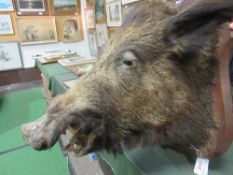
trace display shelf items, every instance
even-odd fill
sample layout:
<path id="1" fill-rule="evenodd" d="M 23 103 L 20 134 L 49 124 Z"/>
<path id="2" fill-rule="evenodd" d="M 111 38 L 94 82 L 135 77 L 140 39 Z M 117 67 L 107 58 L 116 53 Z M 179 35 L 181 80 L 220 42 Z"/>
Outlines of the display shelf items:
<path id="1" fill-rule="evenodd" d="M 10 70 L 14 69 L 18 69 L 23 67 L 23 65 L 21 57 L 21 52 L 19 46 L 20 45 L 16 42 L 0 42 L 0 71 Z"/>
<path id="2" fill-rule="evenodd" d="M 55 18 L 53 17 L 34 17 L 30 18 L 19 18 L 16 20 L 18 28 L 20 40 L 22 45 L 39 44 L 49 43 L 56 42 L 58 41 L 57 36 L 55 21 Z"/>
<path id="3" fill-rule="evenodd" d="M 14 8 L 12 0 L 0 0 L 0 12 L 7 12 L 14 11 Z"/>
<path id="4" fill-rule="evenodd" d="M 122 23 L 122 16 L 121 5 L 121 1 L 117 0 L 119 1 L 115 1 L 107 3 L 106 6 L 107 22 L 108 26 L 113 27 L 120 26 Z"/>
<path id="5" fill-rule="evenodd" d="M 57 29 L 58 33 L 59 40 L 63 42 L 72 42 L 79 41 L 83 40 L 82 28 L 80 20 L 78 16 L 60 16 L 56 18 Z"/>
<path id="6" fill-rule="evenodd" d="M 46 15 L 48 14 L 48 10 L 47 1 L 45 0 L 15 0 L 15 3 L 17 15 Z"/>
<path id="7" fill-rule="evenodd" d="M 75 13 L 79 13 L 80 11 L 80 1 L 78 0 L 65 0 L 67 1 L 61 0 L 51 0 L 52 13 L 55 15 L 65 15 L 69 14 L 74 15 Z"/>
<path id="8" fill-rule="evenodd" d="M 0 15 L 0 35 L 12 35 L 14 34 L 14 30 L 12 25 L 11 16 L 9 15 Z"/>

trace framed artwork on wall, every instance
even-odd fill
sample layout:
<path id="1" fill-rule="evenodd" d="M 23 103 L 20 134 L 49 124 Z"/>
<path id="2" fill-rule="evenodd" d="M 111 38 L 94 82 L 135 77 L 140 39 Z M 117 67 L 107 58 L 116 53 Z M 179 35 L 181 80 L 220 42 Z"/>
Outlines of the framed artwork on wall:
<path id="1" fill-rule="evenodd" d="M 176 4 L 179 4 L 183 2 L 183 0 L 176 0 Z"/>
<path id="2" fill-rule="evenodd" d="M 56 42 L 58 41 L 57 39 L 57 35 L 55 22 L 55 18 L 53 17 L 34 17 L 32 18 L 19 18 L 16 20 L 18 28 L 19 36 L 20 37 L 21 45 L 39 44 Z"/>
<path id="3" fill-rule="evenodd" d="M 79 18 L 78 16 L 64 16 L 60 17 L 57 17 L 56 20 L 58 35 L 60 41 L 65 42 L 72 42 L 79 41 L 83 40 L 82 29 Z"/>
<path id="4" fill-rule="evenodd" d="M 16 42 L 0 42 L 0 71 L 2 71 L 16 69 L 22 68 L 23 66 L 21 55 L 21 50 L 20 52 L 19 44 Z"/>
<path id="5" fill-rule="evenodd" d="M 96 25 L 96 29 L 97 43 L 98 47 L 101 47 L 105 45 L 108 39 L 108 29 L 106 24 L 98 24 Z"/>
<path id="6" fill-rule="evenodd" d="M 45 0 L 15 0 L 16 12 L 17 10 L 17 15 L 47 15 L 48 13 L 47 1 Z"/>
<path id="7" fill-rule="evenodd" d="M 80 10 L 80 1 L 78 0 L 51 0 L 52 13 L 55 15 L 59 15 L 72 14 L 78 13 Z"/>
<path id="8" fill-rule="evenodd" d="M 110 28 L 108 29 L 109 37 L 111 37 L 115 35 L 118 29 L 119 28 Z"/>
<path id="9" fill-rule="evenodd" d="M 12 35 L 14 34 L 14 30 L 12 25 L 11 16 L 9 15 L 0 15 L 0 35 Z"/>
<path id="10" fill-rule="evenodd" d="M 124 5 L 135 2 L 139 1 L 141 0 L 122 0 L 122 5 Z"/>
<path id="11" fill-rule="evenodd" d="M 90 30 L 92 31 L 88 31 L 88 36 L 89 46 L 90 52 L 92 56 L 97 56 L 98 52 L 97 44 L 96 33 L 94 30 Z"/>
<path id="12" fill-rule="evenodd" d="M 95 6 L 89 6 L 85 8 L 85 14 L 86 24 L 88 29 L 95 29 Z"/>
<path id="13" fill-rule="evenodd" d="M 105 9 L 106 11 L 105 4 L 105 0 L 99 0 L 95 2 L 95 12 L 96 22 L 99 23 L 106 23 L 106 14 Z"/>
<path id="14" fill-rule="evenodd" d="M 5 12 L 14 11 L 14 9 L 13 5 L 12 0 L 0 0 L 0 12 Z"/>
<path id="15" fill-rule="evenodd" d="M 117 0 L 119 1 L 114 1 L 106 4 L 107 21 L 108 26 L 114 27 L 119 26 L 122 24 L 122 16 L 121 5 L 121 1 Z"/>
<path id="16" fill-rule="evenodd" d="M 89 6 L 93 6 L 95 4 L 95 0 L 86 0 L 86 5 Z"/>

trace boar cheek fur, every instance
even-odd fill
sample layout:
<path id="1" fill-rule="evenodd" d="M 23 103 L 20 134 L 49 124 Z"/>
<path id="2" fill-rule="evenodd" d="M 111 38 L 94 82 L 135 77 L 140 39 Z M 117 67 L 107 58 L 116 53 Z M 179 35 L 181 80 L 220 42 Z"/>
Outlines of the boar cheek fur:
<path id="1" fill-rule="evenodd" d="M 202 6 L 196 6 L 174 17 L 175 11 L 160 3 L 154 3 L 143 6 L 129 13 L 118 33 L 108 41 L 103 52 L 99 57 L 94 69 L 80 79 L 76 86 L 70 90 L 49 109 L 51 116 L 61 112 L 65 115 L 76 115 L 80 118 L 80 113 L 87 113 L 84 108 L 91 109 L 100 115 L 93 117 L 82 117 L 79 133 L 74 136 L 80 150 L 91 144 L 90 149 L 84 151 L 85 153 L 105 149 L 114 153 L 121 152 L 124 146 L 131 148 L 154 144 L 158 144 L 164 147 L 168 147 L 184 153 L 188 156 L 194 156 L 195 151 L 190 149 L 191 144 L 200 149 L 211 142 L 211 132 L 219 129 L 214 119 L 213 104 L 214 71 L 218 63 L 215 56 L 218 39 L 216 28 L 222 23 L 228 20 L 233 16 L 229 11 L 233 11 L 233 3 L 227 3 Z M 129 68 L 122 64 L 125 56 L 129 52 L 133 57 L 133 67 Z M 63 98 L 70 98 L 64 102 Z"/>

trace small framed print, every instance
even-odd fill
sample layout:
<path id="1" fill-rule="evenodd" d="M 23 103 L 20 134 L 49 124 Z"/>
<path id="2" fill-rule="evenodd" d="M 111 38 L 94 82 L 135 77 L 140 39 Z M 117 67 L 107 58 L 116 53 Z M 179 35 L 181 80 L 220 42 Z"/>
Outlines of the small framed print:
<path id="1" fill-rule="evenodd" d="M 45 0 L 15 0 L 16 9 L 17 13 L 17 15 L 47 15 L 48 13 L 47 1 Z"/>
<path id="2" fill-rule="evenodd" d="M 106 0 L 106 3 L 112 2 L 116 0 Z"/>
<path id="3" fill-rule="evenodd" d="M 122 23 L 122 16 L 121 5 L 121 1 L 117 0 L 119 1 L 114 1 L 106 4 L 107 21 L 108 26 L 113 27 L 120 26 Z"/>
<path id="4" fill-rule="evenodd" d="M 89 6 L 93 6 L 95 4 L 95 0 L 86 0 L 86 5 Z"/>
<path id="5" fill-rule="evenodd" d="M 16 42 L 0 42 L 0 71 L 4 71 L 9 70 L 18 69 L 23 67 L 22 59 L 21 54 L 20 48 L 18 43 Z"/>
<path id="6" fill-rule="evenodd" d="M 12 0 L 0 0 L 0 12 L 5 12 L 14 11 L 14 9 L 13 5 Z"/>
<path id="7" fill-rule="evenodd" d="M 85 14 L 86 24 L 88 29 L 95 29 L 95 6 L 89 6 L 85 8 Z"/>
<path id="8" fill-rule="evenodd" d="M 55 22 L 55 18 L 53 17 L 34 17 L 32 18 L 17 18 L 16 23 L 17 21 L 18 30 L 21 43 L 21 45 L 41 44 L 48 43 L 58 42 L 57 36 L 57 34 Z"/>
<path id="9" fill-rule="evenodd" d="M 116 28 L 110 28 L 108 29 L 109 37 L 112 37 L 117 33 L 118 29 L 119 28 L 114 27 Z"/>
<path id="10" fill-rule="evenodd" d="M 98 54 L 97 42 L 96 37 L 96 32 L 94 30 L 90 30 L 89 32 L 88 30 L 88 36 L 89 46 L 90 52 L 92 56 L 97 56 Z"/>
<path id="11" fill-rule="evenodd" d="M 176 0 L 176 3 L 177 5 L 183 2 L 183 0 Z"/>
<path id="12" fill-rule="evenodd" d="M 56 17 L 56 21 L 58 34 L 59 40 L 63 42 L 72 42 L 79 41 L 83 40 L 82 29 L 79 17 L 77 16 L 58 16 L 60 17 Z"/>
<path id="13" fill-rule="evenodd" d="M 105 45 L 108 39 L 108 29 L 106 24 L 97 24 L 96 27 L 96 31 L 97 41 L 98 47 L 101 47 Z"/>
<path id="14" fill-rule="evenodd" d="M 0 15 L 0 35 L 12 35 L 14 34 L 14 30 L 12 25 L 11 16 L 9 15 Z"/>
<path id="15" fill-rule="evenodd" d="M 122 5 L 124 5 L 135 2 L 139 1 L 141 0 L 122 0 Z"/>
<path id="16" fill-rule="evenodd" d="M 99 0 L 95 2 L 95 11 L 96 23 L 106 23 L 106 14 L 105 10 L 106 12 L 105 4 L 105 0 Z"/>
<path id="17" fill-rule="evenodd" d="M 80 1 L 78 0 L 51 0 L 52 13 L 55 15 L 60 15 L 73 14 L 73 15 L 79 12 L 80 10 Z"/>

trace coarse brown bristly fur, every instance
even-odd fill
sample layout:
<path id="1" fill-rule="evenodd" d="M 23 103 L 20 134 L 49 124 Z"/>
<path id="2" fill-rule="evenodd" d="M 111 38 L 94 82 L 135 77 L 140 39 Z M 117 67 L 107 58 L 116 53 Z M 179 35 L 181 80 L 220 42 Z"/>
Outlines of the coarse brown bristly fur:
<path id="1" fill-rule="evenodd" d="M 210 131 L 218 129 L 214 119 L 212 90 L 214 85 L 214 71 L 218 62 L 214 55 L 218 41 L 216 27 L 232 18 L 233 2 L 225 0 L 220 3 L 216 1 L 204 1 L 181 13 L 176 15 L 174 10 L 161 3 L 151 3 L 140 7 L 129 12 L 115 37 L 110 38 L 99 57 L 94 69 L 89 73 L 80 78 L 76 86 L 55 100 L 48 110 L 48 115 L 52 116 L 63 117 L 75 116 L 78 120 L 79 130 L 74 134 L 72 142 L 69 148 L 81 155 L 104 149 L 114 153 L 120 152 L 125 148 L 131 148 L 157 144 L 180 151 L 189 156 L 196 152 L 190 149 L 191 144 L 199 149 L 210 142 Z"/>

